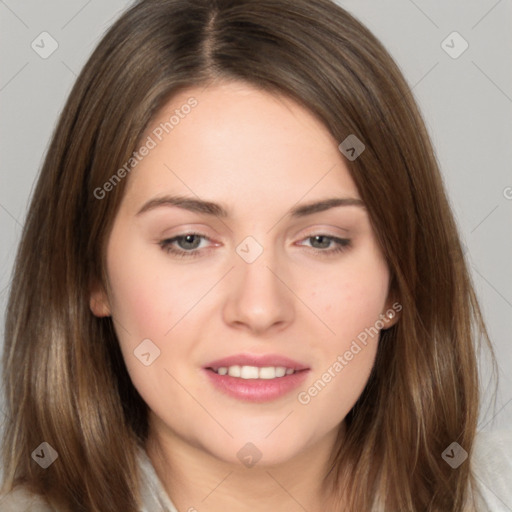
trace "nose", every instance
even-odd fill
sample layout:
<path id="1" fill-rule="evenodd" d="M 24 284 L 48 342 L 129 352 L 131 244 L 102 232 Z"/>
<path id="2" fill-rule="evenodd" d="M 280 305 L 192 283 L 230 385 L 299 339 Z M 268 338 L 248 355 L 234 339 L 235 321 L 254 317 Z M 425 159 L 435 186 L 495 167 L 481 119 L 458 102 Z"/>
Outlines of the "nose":
<path id="1" fill-rule="evenodd" d="M 230 326 L 239 329 L 243 329 L 254 334 L 262 335 L 270 331 L 277 331 L 282 330 L 293 321 L 295 314 L 294 299 L 289 272 L 280 265 L 271 249 L 265 249 L 255 262 L 248 263 L 239 258 L 225 285 L 227 290 L 223 311 L 223 319 Z"/>

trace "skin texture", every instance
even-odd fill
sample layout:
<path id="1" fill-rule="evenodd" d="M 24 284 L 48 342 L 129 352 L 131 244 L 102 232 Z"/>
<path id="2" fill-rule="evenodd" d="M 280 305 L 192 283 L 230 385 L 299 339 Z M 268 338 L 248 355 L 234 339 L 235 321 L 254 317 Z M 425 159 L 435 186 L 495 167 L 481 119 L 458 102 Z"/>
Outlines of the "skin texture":
<path id="1" fill-rule="evenodd" d="M 220 510 L 316 510 L 326 503 L 320 487 L 339 427 L 366 385 L 375 357 L 378 337 L 369 338 L 368 344 L 307 404 L 299 403 L 297 395 L 317 380 L 346 352 L 359 334 L 378 320 L 394 303 L 388 296 L 389 272 L 374 235 L 364 206 L 341 206 L 293 220 L 287 213 L 294 206 L 333 197 L 360 198 L 337 144 L 322 123 L 301 106 L 282 96 L 274 96 L 241 82 L 221 82 L 209 87 L 188 89 L 175 96 L 158 114 L 143 139 L 192 96 L 199 102 L 131 172 L 126 192 L 109 238 L 107 250 L 108 294 L 99 287 L 91 293 L 91 308 L 97 316 L 112 315 L 131 380 L 151 410 L 147 451 L 164 485 L 179 510 L 215 511 Z M 266 403 L 247 403 L 225 395 L 212 386 L 201 368 L 212 360 L 239 353 L 285 355 L 311 367 L 306 383 L 282 398 Z M 172 193 L 222 204 L 231 214 L 226 218 L 187 211 L 174 206 L 161 206 L 137 215 L 146 201 Z M 179 258 L 163 249 L 160 241 L 196 231 L 205 236 L 194 250 L 185 242 L 171 244 L 175 249 L 200 251 L 198 257 Z M 161 354 L 147 367 L 132 353 L 143 339 L 151 339 Z M 264 250 L 253 263 L 245 262 L 235 248 L 250 235 Z M 236 453 L 249 442 L 258 447 L 262 457 L 252 469 L 242 465 Z M 338 245 L 333 241 L 314 241 L 315 234 L 350 239 L 352 244 L 340 253 L 327 253 Z"/>

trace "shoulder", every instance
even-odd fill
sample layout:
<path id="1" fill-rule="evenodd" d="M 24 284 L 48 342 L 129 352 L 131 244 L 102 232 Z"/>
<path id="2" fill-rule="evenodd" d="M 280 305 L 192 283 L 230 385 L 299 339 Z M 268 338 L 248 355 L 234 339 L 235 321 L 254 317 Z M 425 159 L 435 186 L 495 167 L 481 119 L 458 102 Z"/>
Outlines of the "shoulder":
<path id="1" fill-rule="evenodd" d="M 50 507 L 43 497 L 33 493 L 23 486 L 17 486 L 14 489 L 7 493 L 0 495 L 0 510 L 3 512 L 57 512 L 54 508 Z"/>
<path id="2" fill-rule="evenodd" d="M 512 430 L 506 431 L 480 432 L 476 435 L 471 462 L 472 471 L 475 478 L 477 497 L 480 501 L 480 510 L 485 511 L 489 510 L 495 512 L 508 511 L 512 510 Z"/>
<path id="3" fill-rule="evenodd" d="M 142 447 L 138 447 L 137 452 L 138 461 L 141 472 L 141 487 L 140 489 L 143 507 L 141 510 L 155 512 L 178 512 L 165 490 L 162 483 L 156 473 L 151 461 L 146 452 Z M 0 494 L 0 512 L 59 512 L 58 510 L 50 506 L 43 497 L 30 491 L 25 485 L 18 485 L 8 493 Z"/>

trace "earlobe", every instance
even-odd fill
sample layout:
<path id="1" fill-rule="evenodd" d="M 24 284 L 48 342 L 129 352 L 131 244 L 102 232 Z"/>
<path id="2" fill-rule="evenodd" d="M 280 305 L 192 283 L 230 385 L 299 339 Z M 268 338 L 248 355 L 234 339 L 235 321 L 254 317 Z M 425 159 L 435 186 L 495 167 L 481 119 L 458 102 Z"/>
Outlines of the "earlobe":
<path id="1" fill-rule="evenodd" d="M 107 297 L 105 292 L 101 289 L 96 289 L 91 292 L 90 299 L 90 303 L 89 301 L 91 311 L 95 316 L 100 317 L 106 317 L 111 315 L 110 305 Z"/>
<path id="2" fill-rule="evenodd" d="M 403 307 L 399 301 L 395 301 L 390 305 L 387 308 L 382 314 L 381 317 L 384 324 L 384 329 L 387 329 L 393 326 L 399 321 Z"/>

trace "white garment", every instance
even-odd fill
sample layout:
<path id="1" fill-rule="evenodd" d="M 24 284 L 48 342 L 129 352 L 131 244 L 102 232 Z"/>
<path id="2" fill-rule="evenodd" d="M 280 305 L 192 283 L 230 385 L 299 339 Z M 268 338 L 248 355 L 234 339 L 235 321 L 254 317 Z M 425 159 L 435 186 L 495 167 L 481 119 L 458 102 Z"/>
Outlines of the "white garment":
<path id="1" fill-rule="evenodd" d="M 495 431 L 493 432 L 481 432 L 477 434 L 472 458 L 473 470 L 478 486 L 476 490 L 477 494 L 478 512 L 512 512 L 512 431 Z"/>
<path id="2" fill-rule="evenodd" d="M 479 507 L 477 512 L 512 512 L 512 431 L 481 432 L 477 434 L 471 462 L 478 485 L 475 498 Z M 150 460 L 145 451 L 141 449 L 138 454 L 138 458 L 142 474 L 141 489 L 143 505 L 139 512 L 178 512 L 166 492 Z M 20 487 L 0 498 L 0 512 L 59 512 L 45 504 L 43 499 L 27 492 L 24 488 Z"/>

